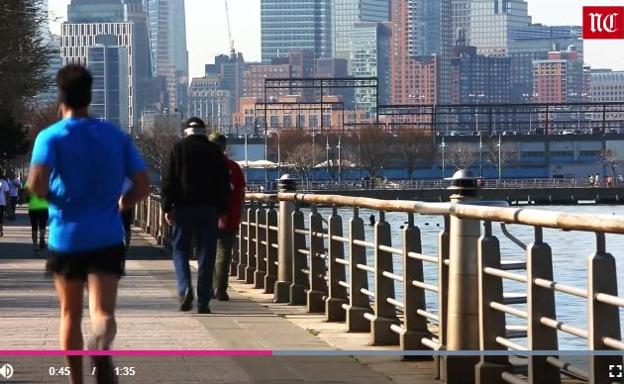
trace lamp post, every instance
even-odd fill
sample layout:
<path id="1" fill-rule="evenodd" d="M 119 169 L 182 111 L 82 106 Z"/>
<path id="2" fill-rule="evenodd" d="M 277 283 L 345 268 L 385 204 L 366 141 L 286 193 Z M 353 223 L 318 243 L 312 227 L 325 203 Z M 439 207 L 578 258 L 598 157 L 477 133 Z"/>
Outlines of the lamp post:
<path id="1" fill-rule="evenodd" d="M 278 130 L 277 135 L 277 164 L 278 180 L 281 176 L 281 145 L 280 134 Z"/>
<path id="2" fill-rule="evenodd" d="M 503 135 L 499 134 L 499 138 L 497 146 L 498 148 L 498 182 L 500 183 L 502 176 L 502 169 L 501 164 L 502 166 L 502 136 Z"/>
<path id="3" fill-rule="evenodd" d="M 338 150 L 338 185 L 340 189 L 342 182 L 342 157 L 341 159 L 342 151 L 341 140 L 341 136 L 339 135 L 337 148 Z"/>
<path id="4" fill-rule="evenodd" d="M 331 176 L 330 167 L 330 153 L 329 136 L 326 136 L 326 171 L 329 178 Z"/>
<path id="5" fill-rule="evenodd" d="M 442 140 L 441 146 L 442 152 L 442 178 L 444 178 L 445 174 L 445 150 L 446 144 L 443 135 Z"/>
<path id="6" fill-rule="evenodd" d="M 482 156 L 482 152 L 483 146 L 482 139 L 482 135 L 479 135 L 479 176 L 482 177 L 482 163 L 483 165 Z"/>

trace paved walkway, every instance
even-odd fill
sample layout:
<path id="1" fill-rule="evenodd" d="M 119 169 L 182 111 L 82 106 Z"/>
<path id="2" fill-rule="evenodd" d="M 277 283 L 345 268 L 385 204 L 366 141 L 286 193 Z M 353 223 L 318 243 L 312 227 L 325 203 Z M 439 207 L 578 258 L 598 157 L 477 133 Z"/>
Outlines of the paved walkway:
<path id="1" fill-rule="evenodd" d="M 139 233 L 135 233 L 127 265 L 127 275 L 121 282 L 118 310 L 118 334 L 114 349 L 240 349 L 305 350 L 366 349 L 367 335 L 344 334 L 344 325 L 324 323 L 320 316 L 306 314 L 301 308 L 272 304 L 269 296 L 261 294 L 240 283 L 234 283 L 230 303 L 213 302 L 213 315 L 199 315 L 195 312 L 178 313 L 172 264 L 166 251 L 154 245 Z M 433 383 L 430 363 L 400 363 L 396 357 L 372 357 L 355 359 L 350 357 L 234 357 L 202 358 L 177 357 L 155 358 L 118 358 L 117 366 L 135 366 L 136 375 L 120 381 L 132 383 L 303 383 Z M 44 253 L 35 254 L 30 243 L 30 230 L 25 212 L 21 209 L 15 222 L 5 222 L 5 235 L 0 241 L 0 350 L 49 350 L 58 348 L 58 309 L 52 281 L 44 276 Z M 16 372 L 11 382 L 66 382 L 66 378 L 49 376 L 48 368 L 63 366 L 60 358 L 20 358 L 0 356 L 0 363 L 11 363 Z M 85 307 L 84 333 L 87 338 L 89 333 L 88 311 Z"/>

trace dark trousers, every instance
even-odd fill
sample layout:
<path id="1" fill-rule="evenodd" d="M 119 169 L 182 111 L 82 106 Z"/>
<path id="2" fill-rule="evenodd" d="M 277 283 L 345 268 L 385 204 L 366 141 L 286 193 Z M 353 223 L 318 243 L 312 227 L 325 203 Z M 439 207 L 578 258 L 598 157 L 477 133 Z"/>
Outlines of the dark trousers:
<path id="1" fill-rule="evenodd" d="M 215 265 L 215 260 L 218 226 L 218 212 L 216 206 L 204 205 L 194 205 L 175 208 L 175 220 L 172 230 L 172 238 L 173 258 L 177 279 L 178 292 L 181 298 L 188 288 L 192 287 L 190 266 L 189 261 L 193 252 L 194 238 L 197 252 L 198 265 L 197 286 L 198 305 L 208 304 L 213 295 L 213 277 Z"/>
<path id="2" fill-rule="evenodd" d="M 130 246 L 132 231 L 132 224 L 134 216 L 134 209 L 132 208 L 130 209 L 122 212 L 121 215 L 122 220 L 125 233 L 125 242 L 126 248 L 129 248 Z"/>
<path id="3" fill-rule="evenodd" d="M 29 210 L 29 217 L 31 225 L 32 232 L 36 233 L 38 231 L 45 235 L 46 228 L 48 223 L 48 209 L 42 209 L 40 210 Z"/>
<path id="4" fill-rule="evenodd" d="M 217 249 L 216 264 L 214 276 L 214 290 L 220 293 L 224 293 L 227 291 L 229 275 L 230 265 L 232 258 L 232 254 L 236 233 L 232 231 L 220 230 L 218 234 Z"/>

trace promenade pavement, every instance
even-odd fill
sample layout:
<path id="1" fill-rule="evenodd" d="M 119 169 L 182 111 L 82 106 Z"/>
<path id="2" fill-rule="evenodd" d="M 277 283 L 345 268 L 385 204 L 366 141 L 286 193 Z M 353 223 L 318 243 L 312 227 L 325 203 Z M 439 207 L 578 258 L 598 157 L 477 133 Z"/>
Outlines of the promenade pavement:
<path id="1" fill-rule="evenodd" d="M 325 323 L 320 315 L 309 315 L 301 308 L 270 303 L 270 296 L 261 294 L 240 283 L 233 282 L 230 302 L 212 302 L 212 315 L 199 315 L 195 312 L 184 313 L 178 312 L 173 267 L 169 253 L 138 232 L 135 232 L 127 263 L 127 274 L 121 282 L 117 313 L 118 331 L 114 350 L 190 350 L 243 349 L 307 351 L 354 350 L 367 350 L 368 334 L 345 334 L 343 324 Z M 120 376 L 120 382 L 135 383 L 433 383 L 431 362 L 399 362 L 398 357 L 298 356 L 250 357 L 199 357 L 170 356 L 166 357 L 121 357 L 116 359 L 116 366 L 134 368 L 135 376 Z M 44 274 L 45 252 L 34 253 L 30 240 L 30 229 L 25 210 L 20 208 L 16 222 L 5 222 L 5 235 L 0 240 L 0 350 L 58 350 L 58 335 L 59 317 L 57 300 L 51 279 Z M 67 378 L 48 374 L 51 367 L 60 368 L 64 363 L 60 357 L 15 357 L 3 351 L 0 355 L 0 365 L 10 363 L 16 371 L 10 383 L 67 382 Z M 86 339 L 90 331 L 86 298 L 83 329 Z"/>

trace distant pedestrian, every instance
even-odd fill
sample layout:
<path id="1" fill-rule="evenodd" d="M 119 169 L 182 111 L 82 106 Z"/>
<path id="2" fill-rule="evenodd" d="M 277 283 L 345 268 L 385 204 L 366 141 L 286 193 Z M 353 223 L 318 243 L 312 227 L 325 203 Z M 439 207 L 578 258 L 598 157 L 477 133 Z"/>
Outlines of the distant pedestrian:
<path id="1" fill-rule="evenodd" d="M 9 198 L 9 186 L 8 181 L 0 171 L 0 237 L 4 236 L 3 235 L 3 227 L 4 219 L 6 212 L 7 203 Z"/>
<path id="2" fill-rule="evenodd" d="M 49 202 L 50 227 L 46 270 L 53 275 L 61 307 L 60 340 L 62 350 L 82 350 L 84 345 L 81 327 L 84 288 L 87 284 L 92 335 L 89 345 L 89 349 L 110 350 L 117 331 L 115 311 L 119 280 L 123 276 L 125 261 L 124 233 L 119 213 L 143 199 L 150 190 L 145 164 L 130 138 L 117 127 L 108 122 L 89 117 L 88 108 L 91 101 L 93 78 L 83 66 L 69 64 L 59 71 L 56 79 L 62 120 L 41 131 L 35 140 L 28 183 L 32 194 Z M 111 356 L 93 356 L 95 378 L 98 383 L 117 382 Z M 68 356 L 71 383 L 83 383 L 83 366 L 81 356 Z M 124 178 L 131 178 L 133 188 L 120 199 Z"/>
<path id="3" fill-rule="evenodd" d="M 129 250 L 131 241 L 132 233 L 132 222 L 134 215 L 134 207 L 130 206 L 125 208 L 127 209 L 121 211 L 121 216 L 125 235 L 124 242 L 127 250 Z M 133 184 L 130 179 L 126 178 L 123 185 L 122 190 L 122 197 L 126 195 L 132 188 Z"/>
<path id="4" fill-rule="evenodd" d="M 612 187 L 613 185 L 613 177 L 609 175 L 608 177 L 607 175 L 606 181 L 607 187 Z"/>
<path id="5" fill-rule="evenodd" d="M 194 297 L 191 280 L 190 259 L 193 252 L 193 244 L 196 244 L 198 264 L 197 285 L 198 313 L 203 314 L 211 313 L 209 303 L 213 295 L 213 279 L 218 229 L 218 216 L 227 214 L 230 191 L 229 171 L 223 154 L 217 145 L 208 140 L 205 123 L 200 118 L 191 118 L 184 123 L 184 138 L 176 144 L 170 153 L 163 176 L 162 189 L 162 205 L 167 222 L 172 226 L 172 238 L 173 258 L 177 279 L 177 286 L 180 299 L 180 311 L 188 311 L 192 309 Z"/>
<path id="6" fill-rule="evenodd" d="M 589 186 L 595 186 L 595 182 L 594 177 L 591 173 L 588 177 L 588 180 Z"/>
<path id="7" fill-rule="evenodd" d="M 597 173 L 596 172 L 594 179 L 594 186 L 596 187 L 600 187 L 600 175 Z"/>
<path id="8" fill-rule="evenodd" d="M 9 198 L 7 207 L 8 209 L 8 220 L 15 220 L 16 216 L 16 211 L 18 202 L 20 183 L 17 177 L 12 177 L 8 179 L 9 189 Z"/>
<path id="9" fill-rule="evenodd" d="M 246 185 L 244 175 L 239 165 L 234 161 L 225 156 L 225 161 L 229 171 L 229 178 L 231 189 L 231 193 L 229 201 L 227 214 L 219 216 L 219 231 L 218 236 L 216 262 L 213 285 L 215 290 L 215 297 L 222 302 L 230 299 L 227 293 L 229 270 L 232 258 L 232 252 L 235 239 L 241 220 L 241 215 L 244 203 L 245 189 Z M 226 153 L 227 140 L 225 136 L 221 134 L 214 134 L 210 136 L 210 141 L 218 145 L 222 152 Z"/>
<path id="10" fill-rule="evenodd" d="M 40 250 L 46 250 L 46 231 L 49 217 L 48 210 L 48 204 L 47 200 L 38 197 L 34 194 L 30 194 L 29 197 L 28 210 L 31 226 L 33 249 L 35 253 Z"/>

